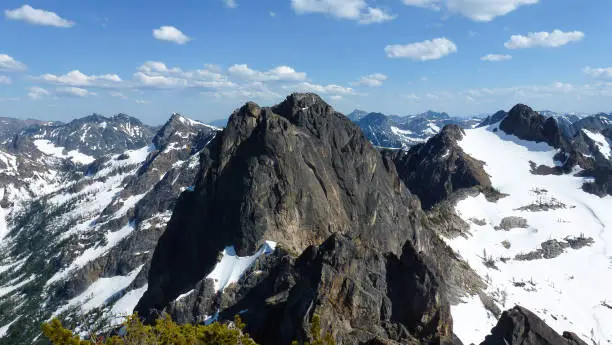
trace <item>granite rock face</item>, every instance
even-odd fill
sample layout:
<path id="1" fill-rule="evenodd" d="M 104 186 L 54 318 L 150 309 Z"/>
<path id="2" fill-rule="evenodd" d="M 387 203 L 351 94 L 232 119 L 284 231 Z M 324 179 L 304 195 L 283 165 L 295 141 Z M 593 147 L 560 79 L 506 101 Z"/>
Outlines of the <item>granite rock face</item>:
<path id="1" fill-rule="evenodd" d="M 450 270 L 460 262 L 435 234 L 420 207 L 418 199 L 409 192 L 400 180 L 390 157 L 382 155 L 369 143 L 357 126 L 313 94 L 292 94 L 282 104 L 264 109 L 253 103 L 247 103 L 230 117 L 227 127 L 202 152 L 200 169 L 194 191 L 181 195 L 167 229 L 160 239 L 151 263 L 148 289 L 136 308 L 140 314 L 151 318 L 164 309 L 184 320 L 199 320 L 218 311 L 221 318 L 245 309 L 243 316 L 255 338 L 270 343 L 288 343 L 291 339 L 308 337 L 308 321 L 314 313 L 320 314 L 323 325 L 333 325 L 335 337 L 349 344 L 365 343 L 379 338 L 390 341 L 452 341 L 452 322 L 447 301 L 449 280 L 438 275 L 441 265 Z M 258 270 L 257 276 L 268 278 L 245 281 L 219 294 L 207 287 L 206 276 L 216 264 L 218 254 L 225 246 L 234 245 L 239 256 L 252 254 L 266 240 L 274 240 L 288 253 L 302 253 L 297 260 L 294 255 L 281 255 Z"/>

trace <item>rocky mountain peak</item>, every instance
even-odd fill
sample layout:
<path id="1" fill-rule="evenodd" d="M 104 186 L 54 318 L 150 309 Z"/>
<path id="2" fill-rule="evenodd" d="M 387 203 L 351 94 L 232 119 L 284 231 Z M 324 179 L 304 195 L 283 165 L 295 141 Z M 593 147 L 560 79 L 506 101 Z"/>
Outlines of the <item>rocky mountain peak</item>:
<path id="1" fill-rule="evenodd" d="M 561 131 L 557 123 L 554 118 L 547 118 L 541 115 L 528 106 L 523 104 L 516 104 L 510 111 L 500 124 L 499 128 L 508 134 L 512 134 L 523 140 L 528 140 L 538 142 L 545 142 L 554 147 L 559 148 L 566 145 Z"/>
<path id="2" fill-rule="evenodd" d="M 152 140 L 153 143 L 157 149 L 162 150 L 172 143 L 178 147 L 184 146 L 192 140 L 194 136 L 201 132 L 205 132 L 204 137 L 208 138 L 210 134 L 216 132 L 215 128 L 209 125 L 188 118 L 183 116 L 178 113 L 173 113 L 168 120 L 156 133 Z M 206 143 L 202 143 L 198 146 L 197 150 L 201 149 Z"/>
<path id="3" fill-rule="evenodd" d="M 488 189 L 491 185 L 490 179 L 483 167 L 483 163 L 476 160 L 464 152 L 458 144 L 464 134 L 463 130 L 457 125 L 447 125 L 436 135 L 429 139 L 426 143 L 415 145 L 407 151 L 398 151 L 392 155 L 399 175 L 411 192 L 419 196 L 424 209 L 430 209 L 439 202 L 446 199 L 453 193 L 460 189 L 480 186 Z"/>
<path id="4" fill-rule="evenodd" d="M 418 201 L 402 184 L 389 157 L 383 157 L 367 140 L 357 126 L 322 100 L 318 95 L 308 94 L 291 94 L 281 103 L 268 109 L 249 102 L 233 113 L 226 128 L 201 153 L 201 166 L 193 192 L 185 192 L 178 201 L 167 229 L 160 239 L 151 263 L 148 289 L 136 308 L 141 315 L 150 317 L 161 311 L 180 311 L 181 320 L 195 321 L 218 310 L 220 315 L 229 315 L 237 308 L 248 311 L 241 315 L 250 328 L 249 333 L 268 343 L 287 343 L 292 339 L 303 339 L 306 324 L 313 312 L 320 312 L 324 326 L 338 324 L 338 338 L 351 345 L 376 338 L 402 340 L 412 335 L 418 337 L 449 337 L 452 323 L 443 283 L 436 273 L 437 265 L 423 255 L 440 249 L 439 256 L 447 258 L 443 243 L 426 227 Z M 277 251 L 270 259 L 254 265 L 264 272 L 239 285 L 226 290 L 213 290 L 210 275 L 217 263 L 219 253 L 229 246 L 234 246 L 230 252 L 242 256 L 252 255 L 267 241 L 277 242 Z M 300 260 L 289 259 L 287 252 L 299 254 L 303 252 Z M 414 310 L 403 310 L 401 305 L 414 305 Z M 359 330 L 347 328 L 348 324 L 359 325 Z M 184 294 L 192 296 L 184 300 L 177 297 Z M 404 277 L 415 276 L 420 283 Z M 359 315 L 372 315 L 366 321 Z M 451 127 L 446 135 L 454 135 Z"/>
<path id="5" fill-rule="evenodd" d="M 286 98 L 283 102 L 271 108 L 272 112 L 285 118 L 295 125 L 307 128 L 314 134 L 321 134 L 319 125 L 333 121 L 331 117 L 337 117 L 336 111 L 319 96 L 313 93 L 293 93 Z M 348 120 L 343 115 L 343 119 Z"/>
<path id="6" fill-rule="evenodd" d="M 441 139 L 445 142 L 449 143 L 450 144 L 460 140 L 463 138 L 464 132 L 458 125 L 452 124 L 451 125 L 447 125 L 441 130 L 440 135 Z"/>

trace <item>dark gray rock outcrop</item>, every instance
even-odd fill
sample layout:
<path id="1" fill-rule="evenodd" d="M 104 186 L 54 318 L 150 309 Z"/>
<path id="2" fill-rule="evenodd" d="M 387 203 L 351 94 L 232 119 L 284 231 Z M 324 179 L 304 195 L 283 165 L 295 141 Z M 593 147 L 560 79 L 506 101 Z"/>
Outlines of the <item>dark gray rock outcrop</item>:
<path id="1" fill-rule="evenodd" d="M 490 189 L 491 185 L 489 177 L 484 170 L 482 162 L 476 160 L 464 152 L 457 143 L 463 136 L 463 130 L 456 125 L 448 125 L 443 128 L 441 132 L 430 139 L 424 144 L 420 144 L 413 147 L 407 152 L 403 151 L 393 154 L 393 159 L 399 175 L 410 191 L 419 196 L 424 209 L 429 209 L 438 203 L 444 200 L 451 194 L 460 189 L 478 186 Z"/>
<path id="2" fill-rule="evenodd" d="M 500 124 L 499 128 L 508 134 L 512 134 L 521 139 L 537 142 L 545 142 L 556 148 L 566 147 L 567 145 L 559 127 L 554 118 L 547 118 L 541 115 L 528 106 L 522 104 L 518 104 L 512 108 L 508 114 Z"/>
<path id="3" fill-rule="evenodd" d="M 526 105 L 520 104 L 516 104 L 510 111 L 503 121 L 499 124 L 499 129 L 508 134 L 514 135 L 520 139 L 536 142 L 544 142 L 558 150 L 555 159 L 558 163 L 554 166 L 539 166 L 532 169 L 535 174 L 557 174 L 570 173 L 575 166 L 588 170 L 593 168 L 593 160 L 581 153 L 572 142 L 566 139 L 557 121 L 554 117 L 545 117 Z"/>
<path id="4" fill-rule="evenodd" d="M 528 226 L 527 220 L 525 218 L 514 216 L 510 216 L 508 217 L 504 217 L 501 221 L 499 225 L 500 226 L 495 226 L 495 230 L 503 230 L 508 231 L 515 228 L 527 228 Z"/>
<path id="5" fill-rule="evenodd" d="M 433 271 L 429 270 L 421 257 L 409 243 L 405 245 L 400 256 L 389 253 L 382 254 L 363 246 L 358 240 L 335 234 L 319 246 L 310 246 L 296 260 L 281 248 L 268 257 L 262 258 L 236 285 L 229 288 L 222 295 L 214 293 L 211 280 L 201 280 L 189 295 L 171 303 L 167 310 L 173 318 L 182 322 L 203 322 L 202 315 L 214 315 L 218 310 L 220 319 L 230 319 L 238 313 L 247 324 L 249 334 L 264 344 L 288 344 L 293 340 L 307 341 L 310 336 L 307 326 L 315 313 L 323 320 L 322 329 L 331 329 L 338 343 L 347 344 L 361 344 L 376 338 L 411 344 L 452 342 L 452 322 L 448 303 L 440 292 L 439 280 Z"/>
<path id="6" fill-rule="evenodd" d="M 516 306 L 512 309 L 504 312 L 496 325 L 492 330 L 491 334 L 487 336 L 481 345 L 588 345 L 572 332 L 564 332 L 563 335 L 559 335 L 542 320 L 530 311 L 520 306 Z"/>
<path id="7" fill-rule="evenodd" d="M 182 310 L 181 317 L 200 320 L 204 309 L 209 316 L 217 307 L 221 317 L 243 310 L 250 310 L 242 314 L 255 338 L 280 343 L 307 335 L 307 321 L 316 311 L 324 325 L 337 325 L 336 337 L 350 344 L 375 340 L 452 338 L 447 299 L 451 291 L 470 279 L 469 270 L 435 234 L 415 198 L 400 181 L 390 157 L 381 155 L 367 140 L 357 126 L 313 94 L 293 94 L 280 104 L 271 108 L 262 108 L 250 102 L 232 114 L 226 128 L 202 151 L 200 171 L 194 191 L 181 195 L 166 231 L 160 239 L 151 263 L 148 289 L 136 308 L 140 314 L 150 318 L 160 311 Z M 289 253 L 304 253 L 294 262 L 286 256 L 274 265 L 262 266 L 264 281 L 242 282 L 215 298 L 204 280 L 216 263 L 218 253 L 226 246 L 233 244 L 241 257 L 252 253 L 266 240 L 274 240 Z M 193 290 L 200 292 L 193 305 L 176 305 L 178 296 Z M 454 282 L 453 273 L 462 277 Z M 260 297 L 250 299 L 247 294 Z"/>

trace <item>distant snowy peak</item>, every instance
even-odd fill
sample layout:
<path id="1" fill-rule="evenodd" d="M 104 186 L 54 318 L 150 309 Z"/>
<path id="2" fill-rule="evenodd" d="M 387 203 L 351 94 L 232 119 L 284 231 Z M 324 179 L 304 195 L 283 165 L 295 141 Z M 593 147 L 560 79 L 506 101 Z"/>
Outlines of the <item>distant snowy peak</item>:
<path id="1" fill-rule="evenodd" d="M 153 144 L 160 150 L 166 149 L 172 142 L 174 147 L 178 147 L 175 145 L 185 145 L 194 137 L 200 135 L 206 137 L 221 130 L 219 128 L 188 118 L 177 113 L 173 113 L 169 119 L 159 130 L 152 139 Z"/>
<path id="2" fill-rule="evenodd" d="M 0 144 L 5 143 L 23 130 L 29 127 L 34 126 L 49 126 L 55 124 L 59 124 L 59 122 L 47 121 L 43 121 L 31 119 L 26 119 L 26 120 L 7 117 L 0 117 Z"/>
<path id="3" fill-rule="evenodd" d="M 57 124 L 33 126 L 26 129 L 20 134 L 36 140 L 46 140 L 65 151 L 76 151 L 82 154 L 96 158 L 111 153 L 120 153 L 127 150 L 136 149 L 148 145 L 154 134 L 152 128 L 144 124 L 140 120 L 121 113 L 111 117 L 106 117 L 96 114 L 89 116 L 74 120 L 66 124 Z"/>
<path id="4" fill-rule="evenodd" d="M 441 112 L 428 111 L 420 114 L 403 116 L 393 115 L 387 115 L 380 113 L 370 113 L 366 115 L 360 114 L 359 120 L 352 120 L 359 125 L 359 126 L 366 136 L 375 146 L 389 148 L 396 148 L 407 149 L 412 146 L 424 142 L 431 137 L 436 134 L 445 126 L 450 124 L 454 124 L 464 128 L 473 128 L 483 120 L 479 118 L 466 118 L 452 117 L 446 113 Z"/>

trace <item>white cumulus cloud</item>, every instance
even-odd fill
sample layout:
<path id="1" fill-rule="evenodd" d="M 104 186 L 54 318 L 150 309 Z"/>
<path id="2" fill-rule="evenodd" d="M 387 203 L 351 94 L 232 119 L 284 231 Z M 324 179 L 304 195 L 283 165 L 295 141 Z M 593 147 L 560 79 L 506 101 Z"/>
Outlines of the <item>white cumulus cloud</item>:
<path id="1" fill-rule="evenodd" d="M 178 29 L 173 26 L 162 26 L 159 28 L 153 30 L 153 37 L 159 40 L 167 41 L 172 42 L 179 44 L 185 44 L 192 40 Z"/>
<path id="2" fill-rule="evenodd" d="M 597 78 L 612 78 L 612 67 L 602 68 L 598 68 L 584 67 L 583 72 L 589 76 Z"/>
<path id="3" fill-rule="evenodd" d="M 362 24 L 366 24 L 379 23 L 392 20 L 396 18 L 396 15 L 392 15 L 379 8 L 368 7 L 366 11 L 362 14 L 358 20 L 358 23 Z"/>
<path id="4" fill-rule="evenodd" d="M 45 89 L 41 87 L 35 86 L 29 88 L 28 97 L 33 100 L 38 100 L 46 96 L 50 95 L 50 92 Z"/>
<path id="5" fill-rule="evenodd" d="M 306 79 L 307 75 L 305 72 L 298 72 L 290 66 L 279 66 L 267 71 L 259 71 L 249 68 L 247 64 L 237 64 L 229 67 L 228 71 L 230 75 L 244 80 L 255 81 L 301 81 Z"/>
<path id="6" fill-rule="evenodd" d="M 475 21 L 479 21 L 486 22 L 491 21 L 497 17 L 505 15 L 525 5 L 532 5 L 538 3 L 540 0 L 403 0 L 403 3 L 409 6 L 414 6 L 439 11 L 444 8 L 451 12 L 458 13 Z"/>
<path id="7" fill-rule="evenodd" d="M 75 25 L 75 22 L 62 18 L 53 12 L 40 9 L 36 9 L 26 4 L 21 7 L 13 10 L 5 10 L 4 12 L 7 19 L 24 21 L 31 24 L 45 26 L 51 26 L 63 28 L 69 28 Z"/>
<path id="8" fill-rule="evenodd" d="M 123 80 L 116 74 L 92 75 L 86 75 L 78 70 L 74 70 L 62 75 L 44 74 L 34 78 L 52 84 L 74 86 L 115 86 Z"/>
<path id="9" fill-rule="evenodd" d="M 443 37 L 430 40 L 403 45 L 388 45 L 385 47 L 385 51 L 390 58 L 408 58 L 421 61 L 434 60 L 439 59 L 452 53 L 457 52 L 457 46 L 451 41 Z"/>
<path id="10" fill-rule="evenodd" d="M 6 76 L 1 76 L 0 74 L 0 84 L 3 84 L 8 85 L 12 84 L 12 79 L 10 77 Z"/>
<path id="11" fill-rule="evenodd" d="M 205 92 L 204 95 L 211 95 L 215 98 L 220 99 L 232 99 L 240 101 L 257 100 L 278 100 L 282 98 L 282 96 L 268 88 L 263 82 L 251 82 L 246 84 L 241 85 L 234 89 L 222 90 L 214 92 Z"/>
<path id="12" fill-rule="evenodd" d="M 479 21 L 488 22 L 499 16 L 505 15 L 515 10 L 521 6 L 537 4 L 539 0 L 447 0 L 446 5 L 450 11 L 459 13 L 475 21 Z"/>
<path id="13" fill-rule="evenodd" d="M 512 58 L 512 56 L 507 54 L 489 54 L 479 58 L 483 61 L 489 61 L 493 62 L 511 60 Z"/>
<path id="14" fill-rule="evenodd" d="M 384 22 L 395 19 L 397 17 L 388 13 L 382 9 L 369 6 L 365 0 L 291 0 L 291 5 L 294 11 L 299 14 L 314 13 L 320 13 L 342 19 L 354 20 L 361 24 L 368 24 Z"/>
<path id="15" fill-rule="evenodd" d="M 213 65 L 207 65 L 205 69 L 189 70 L 185 71 L 177 67 L 168 67 L 163 62 L 155 61 L 148 61 L 139 67 L 138 71 L 134 75 L 134 81 L 137 87 L 169 89 L 167 88 L 183 88 L 187 87 L 202 88 L 216 88 L 233 87 L 237 86 L 225 76 L 217 72 L 220 67 Z"/>
<path id="16" fill-rule="evenodd" d="M 19 71 L 26 70 L 27 66 L 21 62 L 16 60 L 12 57 L 6 54 L 0 54 L 0 71 Z"/>
<path id="17" fill-rule="evenodd" d="M 538 47 L 553 48 L 560 47 L 572 42 L 576 42 L 582 40 L 585 36 L 583 32 L 578 31 L 564 32 L 558 29 L 551 32 L 532 32 L 526 35 L 514 35 L 504 44 L 507 49 L 518 49 Z"/>
<path id="18" fill-rule="evenodd" d="M 61 87 L 56 89 L 56 94 L 61 95 L 68 96 L 81 97 L 85 97 L 95 95 L 95 93 L 89 91 L 83 88 L 75 87 Z"/>
<path id="19" fill-rule="evenodd" d="M 384 81 L 388 78 L 386 75 L 379 73 L 376 73 L 360 77 L 358 81 L 359 82 L 354 83 L 354 85 L 360 85 L 372 87 L 378 87 L 382 85 Z"/>
<path id="20" fill-rule="evenodd" d="M 349 87 L 345 87 L 334 84 L 324 85 L 314 84 L 307 82 L 303 82 L 292 86 L 285 86 L 284 89 L 288 90 L 300 92 L 311 92 L 323 94 L 349 95 L 355 95 L 355 90 Z"/>

